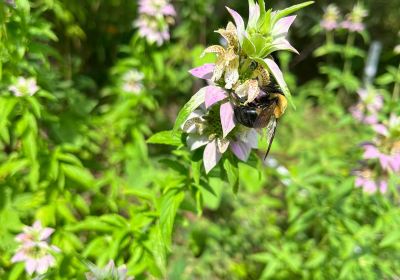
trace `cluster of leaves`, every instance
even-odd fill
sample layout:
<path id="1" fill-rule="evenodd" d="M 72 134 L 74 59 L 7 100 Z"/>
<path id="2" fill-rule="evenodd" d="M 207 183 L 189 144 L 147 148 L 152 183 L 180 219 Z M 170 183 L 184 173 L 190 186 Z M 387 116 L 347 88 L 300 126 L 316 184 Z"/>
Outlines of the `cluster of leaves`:
<path id="1" fill-rule="evenodd" d="M 360 157 L 358 143 L 370 137 L 372 131 L 356 126 L 335 95 L 328 92 L 320 78 L 296 88 L 295 77 L 287 75 L 286 80 L 294 95 L 297 111 L 291 111 L 282 121 L 267 169 L 255 153 L 246 165 L 229 158 L 207 176 L 201 167 L 201 154 L 187 151 L 181 134 L 177 131 L 154 134 L 172 127 L 178 108 L 199 85 L 193 85 L 187 69 L 208 62 L 198 58 L 213 30 L 204 30 L 204 25 L 225 26 L 222 3 L 212 0 L 176 1 L 178 16 L 171 43 L 160 48 L 150 45 L 135 35 L 131 25 L 136 16 L 136 1 L 115 0 L 111 1 L 12 0 L 0 3 L 0 279 L 31 279 L 24 271 L 24 264 L 10 262 L 17 246 L 14 237 L 26 226 L 39 219 L 44 226 L 56 228 L 51 240 L 62 251 L 55 255 L 58 264 L 45 277 L 52 279 L 83 279 L 89 261 L 103 268 L 111 259 L 118 265 L 127 264 L 128 274 L 140 279 L 162 278 L 175 279 L 328 279 L 393 278 L 400 274 L 398 264 L 400 244 L 399 198 L 394 191 L 387 196 L 368 196 L 355 189 L 351 171 Z M 40 89 L 34 96 L 16 97 L 8 89 L 19 77 L 35 78 Z M 123 91 L 124 75 L 133 68 L 144 74 L 143 89 L 138 95 Z M 349 79 L 331 76 L 330 91 L 343 87 L 351 94 L 361 81 L 349 69 Z M 388 71 L 376 81 L 390 92 L 393 83 L 399 83 L 399 70 L 388 65 Z M 366 53 L 352 47 L 340 47 L 346 58 L 360 61 Z M 287 74 L 289 57 L 281 56 L 282 71 Z M 386 114 L 398 109 L 398 104 L 390 101 Z M 333 47 L 334 62 L 341 56 Z"/>

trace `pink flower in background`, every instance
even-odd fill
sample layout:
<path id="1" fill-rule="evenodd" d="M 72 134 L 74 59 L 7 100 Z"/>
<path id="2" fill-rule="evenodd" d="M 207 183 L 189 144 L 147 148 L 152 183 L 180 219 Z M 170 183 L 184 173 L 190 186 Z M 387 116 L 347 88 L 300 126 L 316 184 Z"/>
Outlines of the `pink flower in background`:
<path id="1" fill-rule="evenodd" d="M 383 194 L 387 193 L 388 184 L 386 180 L 379 180 L 377 181 L 372 178 L 372 172 L 369 170 L 364 170 L 357 175 L 355 182 L 355 186 L 358 188 L 362 188 L 365 193 L 372 194 L 376 193 L 378 191 Z"/>
<path id="2" fill-rule="evenodd" d="M 159 47 L 166 41 L 170 40 L 169 25 L 174 24 L 174 18 L 176 14 L 174 7 L 166 0 L 140 0 L 139 5 L 139 18 L 134 22 L 134 26 L 139 29 L 139 35 L 144 38 L 151 44 L 156 43 Z"/>
<path id="3" fill-rule="evenodd" d="M 90 268 L 91 271 L 86 273 L 85 275 L 87 280 L 102 280 L 106 279 L 121 280 L 132 280 L 135 278 L 131 277 L 127 277 L 127 270 L 126 265 L 122 265 L 117 268 L 116 269 L 115 264 L 113 260 L 110 260 L 108 264 L 103 268 L 102 269 L 95 266 L 96 265 L 91 265 Z"/>
<path id="4" fill-rule="evenodd" d="M 13 263 L 18 262 L 24 262 L 26 272 L 31 275 L 35 272 L 42 274 L 46 272 L 50 267 L 55 266 L 56 262 L 54 257 L 53 257 L 52 253 L 61 251 L 57 247 L 50 245 L 47 240 L 54 231 L 54 229 L 46 227 L 47 228 L 43 228 L 40 222 L 36 221 L 32 226 L 25 226 L 22 233 L 17 235 L 15 239 L 21 244 L 14 255 L 11 260 Z"/>
<path id="5" fill-rule="evenodd" d="M 329 4 L 326 9 L 322 20 L 320 24 L 322 28 L 326 30 L 327 31 L 331 31 L 338 28 L 339 24 L 338 22 L 340 18 L 340 12 L 338 8 L 335 4 Z"/>
<path id="6" fill-rule="evenodd" d="M 9 88 L 8 88 L 15 96 L 20 97 L 28 96 L 32 96 L 40 89 L 37 85 L 36 80 L 35 78 L 29 78 L 27 79 L 23 77 L 19 77 L 14 85 L 9 86 Z"/>
<path id="7" fill-rule="evenodd" d="M 143 85 L 142 82 L 144 78 L 144 74 L 136 70 L 130 70 L 123 75 L 122 80 L 122 88 L 125 92 L 130 93 L 138 94 L 143 89 Z"/>
<path id="8" fill-rule="evenodd" d="M 378 136 L 373 143 L 365 144 L 364 147 L 364 155 L 363 155 L 365 159 L 378 159 L 380 164 L 383 169 L 389 172 L 400 173 L 400 140 L 398 135 L 400 135 L 400 118 L 393 114 L 392 114 L 387 124 L 377 124 L 373 125 L 373 128 L 378 135 Z"/>
<path id="9" fill-rule="evenodd" d="M 359 96 L 359 102 L 354 106 L 350 108 L 350 112 L 357 121 L 367 124 L 372 125 L 378 123 L 378 112 L 382 109 L 383 105 L 383 96 L 378 94 L 377 94 L 376 90 L 372 88 L 366 89 L 359 89 L 357 92 Z"/>
<path id="10" fill-rule="evenodd" d="M 359 3 L 357 3 L 354 7 L 351 13 L 347 15 L 346 20 L 341 23 L 341 27 L 350 31 L 351 32 L 361 32 L 365 29 L 365 25 L 363 23 L 363 19 L 368 15 L 368 11 Z"/>

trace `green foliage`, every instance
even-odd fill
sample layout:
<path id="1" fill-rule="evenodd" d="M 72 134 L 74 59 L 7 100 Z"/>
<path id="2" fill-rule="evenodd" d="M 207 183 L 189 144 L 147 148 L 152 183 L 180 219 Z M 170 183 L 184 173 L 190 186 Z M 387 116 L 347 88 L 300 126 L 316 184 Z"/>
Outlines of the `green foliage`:
<path id="1" fill-rule="evenodd" d="M 390 191 L 385 195 L 368 195 L 355 188 L 352 172 L 360 158 L 359 143 L 373 139 L 372 129 L 355 123 L 347 111 L 355 98 L 355 91 L 361 86 L 360 70 L 366 55 L 368 36 L 352 38 L 341 32 L 337 40 L 316 48 L 313 58 L 306 53 L 300 59 L 317 60 L 320 66 L 302 75 L 291 75 L 293 57 L 288 54 L 279 58 L 287 85 L 265 60 L 258 60 L 273 73 L 287 97 L 297 105 L 297 111 L 290 110 L 279 123 L 277 135 L 267 164 L 261 160 L 268 143 L 260 136 L 260 152 L 252 154 L 246 164 L 226 154 L 220 166 L 206 176 L 203 166 L 203 150 L 189 151 L 186 145 L 186 135 L 179 130 L 185 120 L 204 100 L 205 90 L 198 91 L 202 84 L 189 76 L 188 69 L 210 61 L 210 57 L 198 58 L 206 45 L 217 40 L 212 31 L 226 24 L 228 16 L 221 2 L 213 0 L 172 1 L 178 13 L 170 42 L 160 47 L 146 43 L 131 24 L 137 17 L 137 1 L 117 0 L 107 1 L 9 0 L 0 2 L 0 276 L 4 280 L 23 279 L 85 279 L 85 273 L 103 267 L 113 259 L 118 266 L 126 264 L 129 276 L 141 279 L 389 279 L 399 276 L 400 244 L 398 178 L 390 178 Z M 55 230 L 49 242 L 61 249 L 55 255 L 55 265 L 46 274 L 30 276 L 25 272 L 25 264 L 11 261 L 19 245 L 14 237 L 37 220 Z M 385 106 L 379 117 L 383 121 L 392 113 L 399 114 L 400 76 L 397 59 L 387 47 L 377 81 L 385 98 Z M 268 29 L 275 21 L 304 7 L 308 2 L 281 10 L 275 15 L 264 9 L 264 1 L 260 1 L 264 18 L 259 24 Z M 11 89 L 21 77 L 35 80 L 39 89 L 31 96 L 16 96 Z M 141 91 L 134 93 L 125 86 L 128 73 L 144 74 L 138 83 Z M 263 46 L 263 42 L 255 44 L 244 39 L 243 46 L 247 53 L 256 55 Z M 303 28 L 315 23 L 310 16 L 292 30 L 295 39 Z M 247 8 L 237 1 L 229 4 L 246 16 Z M 312 41 L 317 36 L 307 33 L 296 45 L 303 49 L 301 41 Z M 321 12 L 314 4 L 311 13 Z"/>

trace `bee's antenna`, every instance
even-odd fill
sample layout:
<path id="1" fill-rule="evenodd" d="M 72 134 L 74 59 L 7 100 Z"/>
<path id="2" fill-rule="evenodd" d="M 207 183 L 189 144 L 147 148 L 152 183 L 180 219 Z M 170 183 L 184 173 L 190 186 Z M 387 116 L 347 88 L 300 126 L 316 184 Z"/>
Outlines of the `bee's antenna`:
<path id="1" fill-rule="evenodd" d="M 276 119 L 276 123 L 271 137 L 268 147 L 267 151 L 264 157 L 264 161 L 265 161 L 270 151 L 275 135 L 278 123 L 278 119 Z"/>

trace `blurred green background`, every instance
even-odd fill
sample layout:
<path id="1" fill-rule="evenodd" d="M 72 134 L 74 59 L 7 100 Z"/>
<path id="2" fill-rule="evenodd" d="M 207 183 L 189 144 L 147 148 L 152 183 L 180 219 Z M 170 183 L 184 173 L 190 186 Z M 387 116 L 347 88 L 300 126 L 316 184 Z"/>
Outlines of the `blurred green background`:
<path id="1" fill-rule="evenodd" d="M 213 60 L 210 56 L 199 58 L 206 45 L 219 43 L 219 35 L 213 32 L 231 20 L 224 6 L 232 7 L 247 19 L 248 1 L 194 0 L 171 1 L 177 13 L 174 25 L 170 26 L 171 40 L 160 47 L 141 38 L 132 23 L 139 17 L 137 0 L 15 0 L 15 6 L 0 1 L 0 77 L 0 275 L 0 279 L 32 279 L 24 271 L 23 263 L 12 263 L 11 259 L 18 245 L 14 239 L 24 225 L 31 225 L 36 219 L 55 230 L 51 241 L 62 250 L 56 256 L 57 264 L 43 279 L 83 279 L 88 268 L 83 259 L 102 267 L 112 259 L 119 265 L 126 264 L 130 275 L 140 279 L 394 279 L 400 278 L 400 241 L 399 174 L 390 174 L 388 193 L 368 195 L 355 187 L 353 171 L 359 167 L 363 156 L 360 143 L 373 140 L 375 134 L 370 126 L 357 122 L 348 111 L 358 100 L 357 90 L 363 87 L 364 69 L 371 43 L 378 40 L 382 46 L 376 77 L 370 85 L 384 96 L 385 105 L 378 118 L 383 123 L 392 114 L 400 116 L 399 101 L 392 98 L 393 86 L 400 84 L 399 56 L 392 51 L 400 42 L 400 4 L 398 0 L 371 0 L 362 2 L 369 13 L 365 19 L 366 31 L 355 36 L 354 53 L 342 55 L 348 34 L 341 29 L 335 32 L 336 49 L 321 49 L 327 40 L 319 25 L 328 4 L 336 4 L 344 16 L 352 10 L 355 1 L 318 1 L 300 12 L 290 32 L 290 41 L 301 52 L 299 56 L 286 53 L 279 55 L 280 64 L 293 95 L 297 110 L 289 109 L 280 124 L 267 165 L 262 162 L 265 143 L 251 157 L 248 163 L 239 163 L 239 187 L 237 192 L 229 186 L 227 176 L 220 167 L 207 176 L 203 173 L 197 181 L 194 172 L 199 164 L 199 153 L 189 153 L 184 147 L 150 144 L 145 141 L 156 132 L 171 129 L 179 109 L 203 84 L 191 76 L 187 70 Z M 25 99 L 13 97 L 8 88 L 21 76 L 35 77 L 40 88 L 36 95 Z M 133 69 L 144 74 L 141 94 L 127 94 L 122 88 L 124 74 Z M 299 1 L 267 1 L 268 8 L 281 9 Z M 342 67 L 345 60 L 352 61 L 350 72 L 342 76 Z"/>

